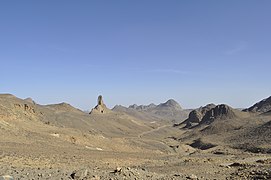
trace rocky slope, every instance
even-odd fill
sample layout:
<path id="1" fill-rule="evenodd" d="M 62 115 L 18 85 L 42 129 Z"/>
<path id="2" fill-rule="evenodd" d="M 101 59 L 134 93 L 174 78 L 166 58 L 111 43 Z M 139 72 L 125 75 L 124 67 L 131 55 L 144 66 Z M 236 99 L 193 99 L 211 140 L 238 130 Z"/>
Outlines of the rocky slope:
<path id="1" fill-rule="evenodd" d="M 264 113 L 270 111 L 271 111 L 271 96 L 267 98 L 262 100 L 261 101 L 256 103 L 252 106 L 248 108 L 243 110 L 243 111 L 248 112 L 259 112 Z"/>
<path id="2" fill-rule="evenodd" d="M 0 132 L 3 136 L 8 133 L 12 136 L 16 136 L 16 134 L 21 133 L 20 139 L 21 138 L 31 141 L 31 137 L 27 135 L 33 133 L 42 138 L 55 134 L 61 140 L 70 142 L 70 136 L 78 139 L 83 138 L 81 135 L 86 133 L 92 137 L 92 143 L 98 140 L 100 136 L 117 137 L 125 135 L 128 137 L 139 134 L 150 129 L 155 125 L 142 122 L 142 121 L 126 114 L 108 111 L 108 113 L 104 114 L 95 113 L 91 114 L 87 114 L 80 110 L 73 107 L 67 103 L 63 103 L 51 105 L 41 105 L 32 103 L 27 100 L 23 100 L 11 95 L 4 95 L 0 95 L 0 128 L 2 131 Z M 81 144 L 80 140 L 76 142 Z M 101 146 L 107 147 L 105 144 Z"/>
<path id="3" fill-rule="evenodd" d="M 241 130 L 240 133 L 237 135 L 232 137 L 230 140 L 233 144 L 233 146 L 238 148 L 242 149 L 256 153 L 271 153 L 271 143 L 270 145 L 271 139 L 271 119 L 270 121 L 259 124 L 261 125 L 256 125 L 249 128 L 243 130 L 243 133 Z"/>

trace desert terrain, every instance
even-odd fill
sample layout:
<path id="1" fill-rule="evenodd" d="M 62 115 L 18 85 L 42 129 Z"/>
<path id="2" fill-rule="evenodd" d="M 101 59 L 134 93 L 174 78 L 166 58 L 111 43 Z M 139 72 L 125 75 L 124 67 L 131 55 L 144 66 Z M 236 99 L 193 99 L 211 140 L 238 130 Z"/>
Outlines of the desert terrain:
<path id="1" fill-rule="evenodd" d="M 118 105 L 111 109 L 106 108 L 106 100 L 99 96 L 97 106 L 88 112 L 84 112 L 66 103 L 47 105 L 41 105 L 30 98 L 22 99 L 10 94 L 0 94 L 0 179 L 36 179 L 73 179 L 90 180 L 109 179 L 113 180 L 122 179 L 250 179 L 271 179 L 271 96 L 243 110 L 236 109 L 225 104 L 218 105 L 212 104 L 204 105 L 196 109 L 183 109 L 177 102 L 172 99 L 160 104 L 122 106 Z"/>

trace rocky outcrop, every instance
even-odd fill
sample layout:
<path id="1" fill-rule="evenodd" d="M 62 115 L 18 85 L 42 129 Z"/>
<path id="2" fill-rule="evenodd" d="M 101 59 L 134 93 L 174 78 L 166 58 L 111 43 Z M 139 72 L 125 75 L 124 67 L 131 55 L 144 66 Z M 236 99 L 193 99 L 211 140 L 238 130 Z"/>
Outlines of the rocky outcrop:
<path id="1" fill-rule="evenodd" d="M 205 116 L 206 112 L 207 112 L 213 108 L 217 106 L 214 104 L 209 104 L 203 107 L 201 107 L 195 110 L 191 111 L 187 120 L 185 120 L 186 126 L 186 127 L 190 127 L 194 125 L 198 125 L 201 121 L 204 116 Z"/>
<path id="2" fill-rule="evenodd" d="M 28 102 L 28 103 L 36 105 L 35 104 L 37 103 L 31 98 L 27 98 L 23 100 L 27 102 Z"/>
<path id="3" fill-rule="evenodd" d="M 212 110 L 207 111 L 202 120 L 200 123 L 201 124 L 209 124 L 213 122 L 214 120 L 219 119 L 231 119 L 236 117 L 236 114 L 235 114 L 233 109 L 230 106 L 223 104 L 219 105 L 215 106 L 217 107 L 210 109 Z"/>
<path id="4" fill-rule="evenodd" d="M 230 107 L 224 104 L 219 105 L 215 106 L 214 104 L 208 104 L 208 105 L 192 111 L 191 113 L 190 111 L 189 118 L 185 121 L 186 125 L 185 128 L 190 128 L 194 127 L 198 125 L 205 124 L 209 124 L 216 120 L 217 119 L 231 119 L 237 116 L 235 114 L 233 109 Z"/>
<path id="5" fill-rule="evenodd" d="M 103 99 L 101 95 L 99 96 L 98 97 L 97 105 L 91 110 L 90 114 L 95 113 L 102 114 L 106 113 L 110 111 L 106 106 L 103 101 Z"/>
<path id="6" fill-rule="evenodd" d="M 35 110 L 34 106 L 27 104 L 14 104 L 14 107 L 17 109 L 21 109 L 28 113 L 33 114 L 35 114 L 36 110 Z"/>
<path id="7" fill-rule="evenodd" d="M 12 176 L 8 175 L 3 175 L 5 176 L 0 176 L 0 180 L 14 180 L 14 178 Z"/>
<path id="8" fill-rule="evenodd" d="M 270 97 L 263 100 L 259 102 L 248 108 L 243 110 L 243 111 L 248 112 L 259 112 L 264 113 L 270 111 L 271 111 L 271 95 Z"/>
<path id="9" fill-rule="evenodd" d="M 194 111 L 190 112 L 188 120 L 189 123 L 199 123 L 201 120 L 203 116 L 203 115 L 200 111 L 196 110 L 192 110 Z"/>

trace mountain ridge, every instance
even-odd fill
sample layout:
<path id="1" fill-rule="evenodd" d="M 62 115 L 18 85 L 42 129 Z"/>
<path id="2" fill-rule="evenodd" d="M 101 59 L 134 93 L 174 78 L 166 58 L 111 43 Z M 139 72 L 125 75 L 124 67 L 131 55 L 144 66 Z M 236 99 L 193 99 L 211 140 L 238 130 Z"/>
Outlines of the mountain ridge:
<path id="1" fill-rule="evenodd" d="M 250 107 L 243 110 L 245 112 L 259 112 L 264 113 L 270 111 L 271 111 L 271 96 L 269 97 L 264 99 L 256 103 Z"/>
<path id="2" fill-rule="evenodd" d="M 170 122 L 178 122 L 182 121 L 187 117 L 190 110 L 182 109 L 181 105 L 176 101 L 172 99 L 170 99 L 165 102 L 163 102 L 157 105 L 153 103 L 151 103 L 148 105 L 140 105 L 134 104 L 127 107 L 121 105 L 117 105 L 111 110 L 115 111 L 124 112 L 131 115 L 135 116 L 139 118 L 148 119 L 152 121 L 155 120 Z"/>

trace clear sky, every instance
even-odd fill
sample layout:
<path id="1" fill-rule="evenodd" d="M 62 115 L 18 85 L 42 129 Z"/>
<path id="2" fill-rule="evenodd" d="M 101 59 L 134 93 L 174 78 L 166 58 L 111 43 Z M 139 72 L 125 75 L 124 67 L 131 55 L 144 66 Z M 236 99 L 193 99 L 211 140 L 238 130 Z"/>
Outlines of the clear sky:
<path id="1" fill-rule="evenodd" d="M 210 103 L 226 103 L 234 107 L 247 107 L 260 100 L 271 95 L 271 0 L 227 0 L 223 1 L 211 0 L 133 0 L 82 0 L 78 1 L 70 0 L 49 0 L 43 1 L 31 0 L 2 0 L 0 4 L 0 93 L 11 93 L 21 98 L 31 97 L 40 104 L 67 102 L 86 111 L 94 106 L 98 95 L 102 94 L 107 105 L 111 107 L 117 104 L 127 105 L 136 103 L 141 104 L 158 103 L 163 102 L 170 98 L 177 100 L 184 108 L 193 108 Z"/>

